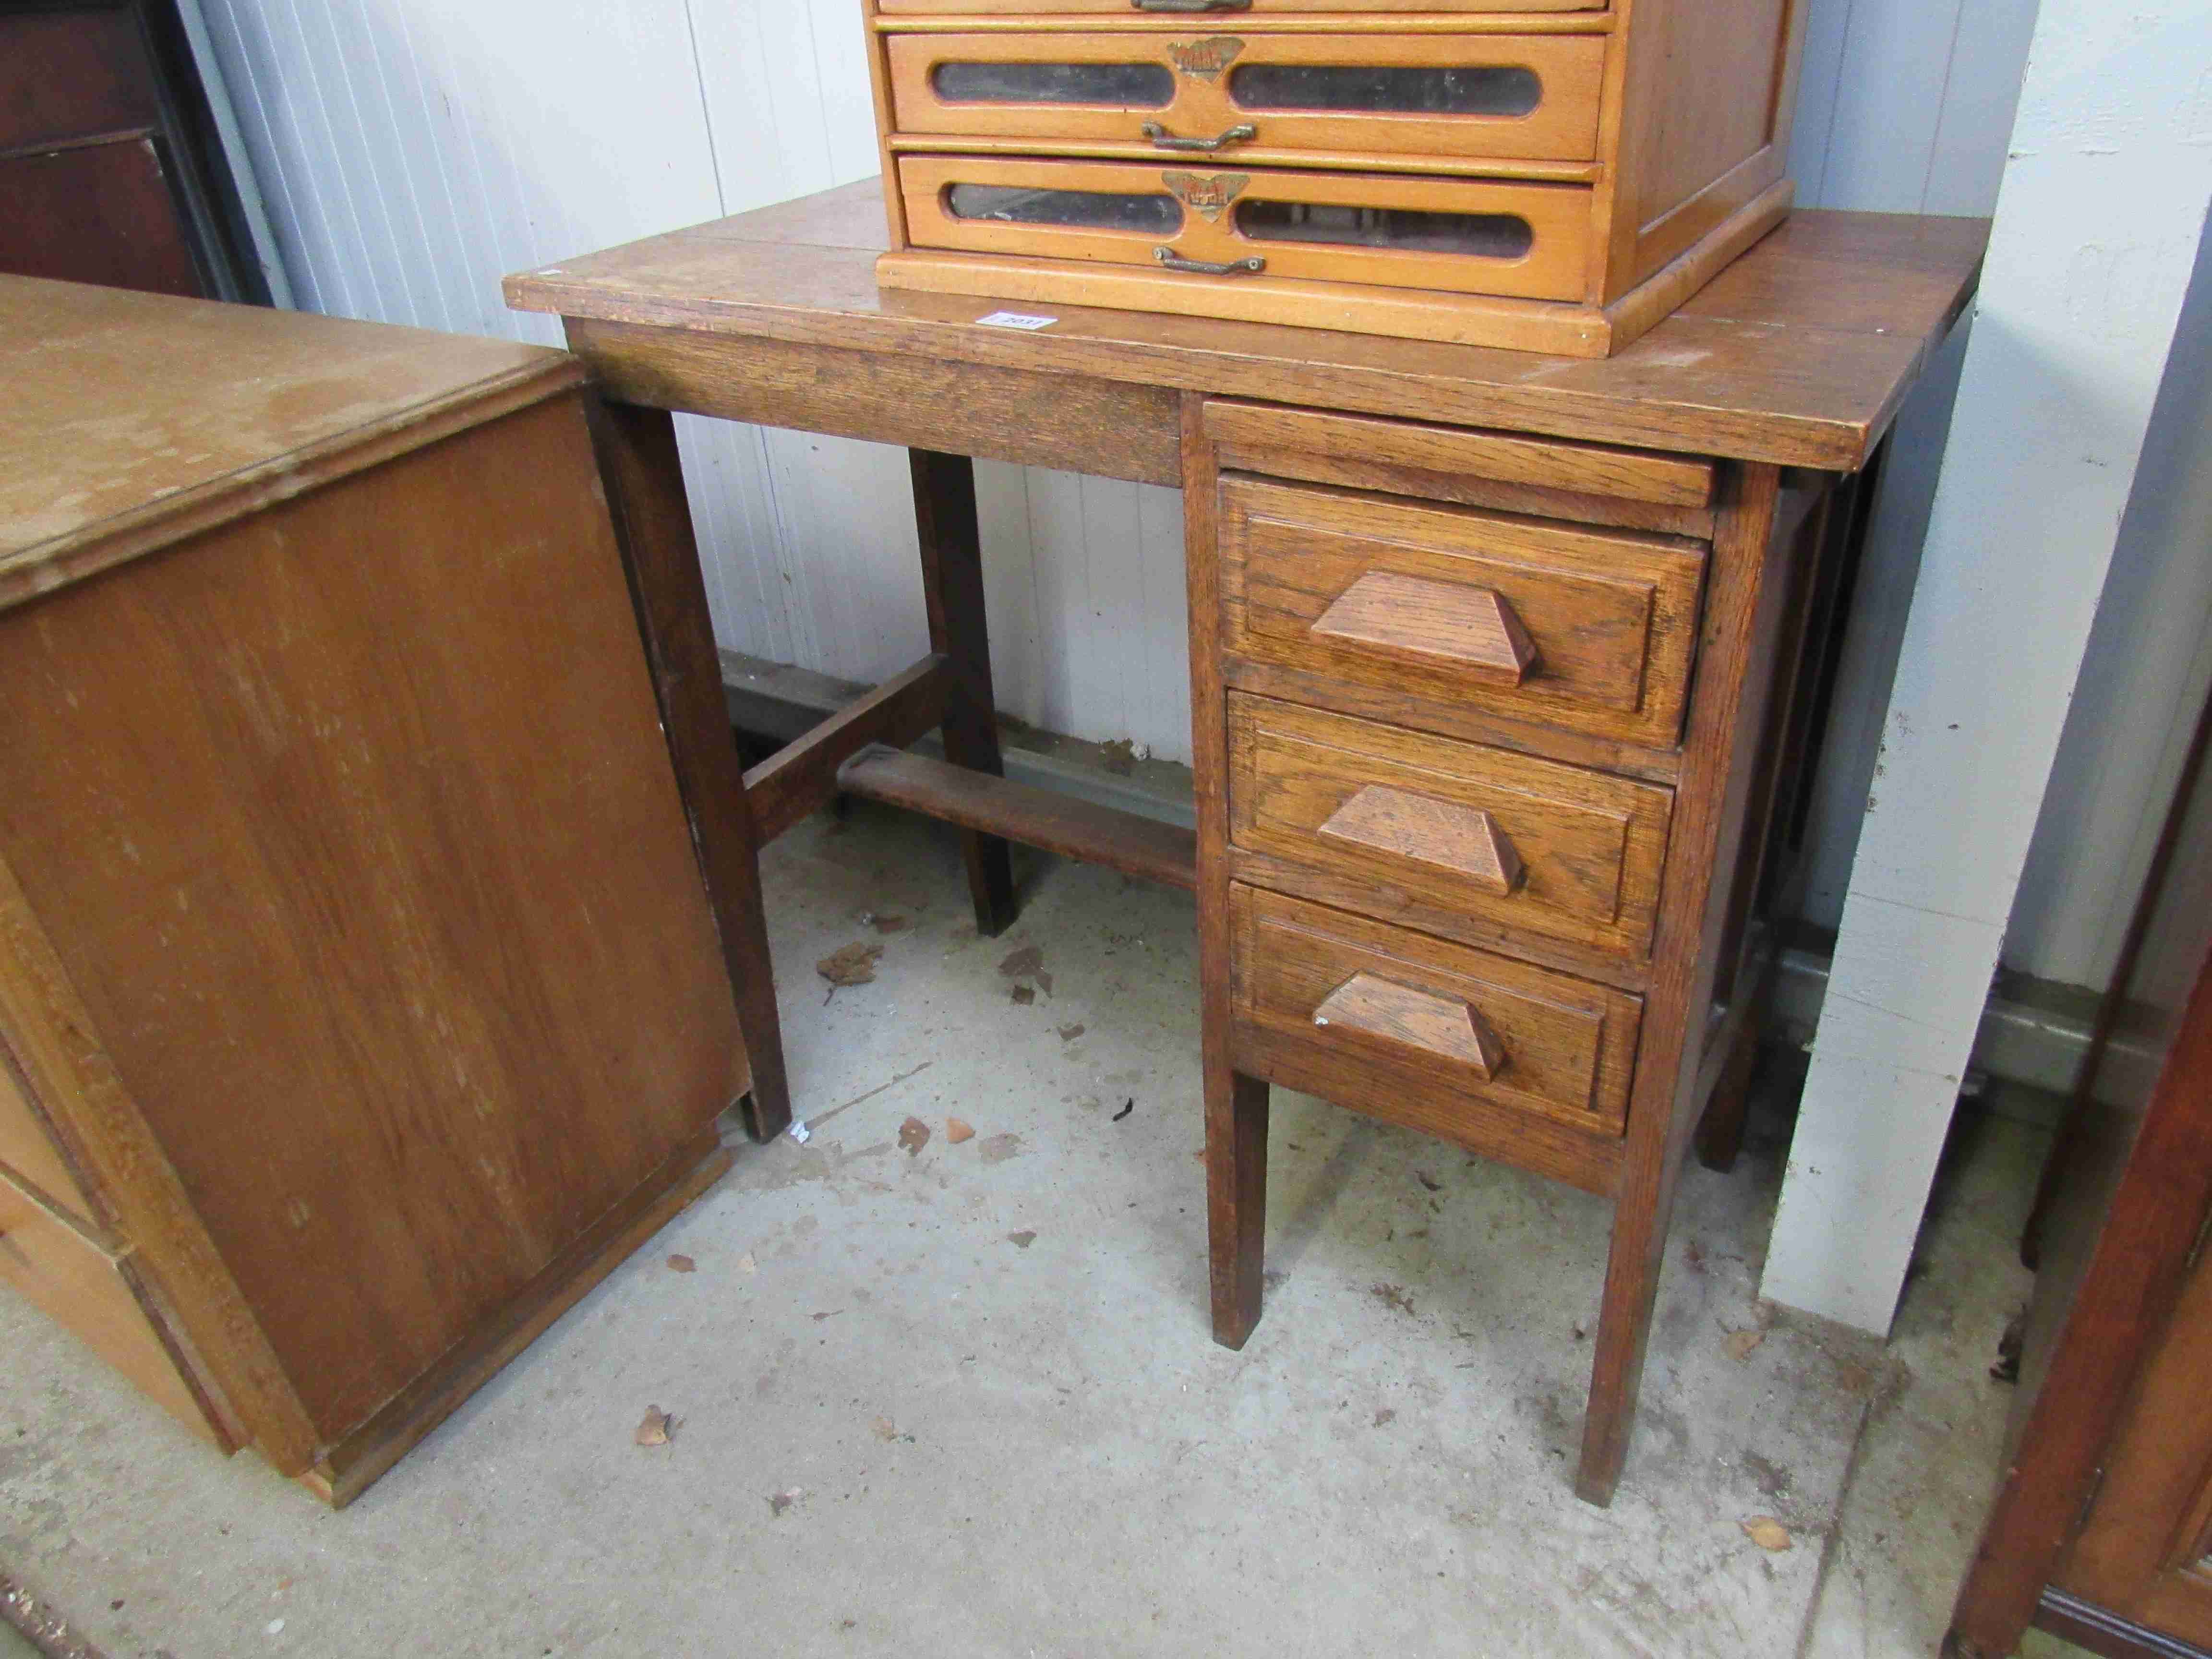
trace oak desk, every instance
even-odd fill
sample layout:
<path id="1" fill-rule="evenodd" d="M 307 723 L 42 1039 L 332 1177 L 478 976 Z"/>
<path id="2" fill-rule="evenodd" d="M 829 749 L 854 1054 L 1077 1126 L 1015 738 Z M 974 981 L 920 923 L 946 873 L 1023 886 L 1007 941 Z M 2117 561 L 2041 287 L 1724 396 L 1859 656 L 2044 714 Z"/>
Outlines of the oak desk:
<path id="1" fill-rule="evenodd" d="M 603 391 L 602 453 L 674 751 L 747 1027 L 757 1133 L 789 1117 L 755 851 L 842 788 L 959 823 L 980 926 L 990 934 L 1012 919 L 1005 836 L 1196 890 L 1200 914 L 1214 1334 L 1239 1347 L 1259 1316 L 1268 1083 L 1312 1091 L 1608 1196 L 1617 1210 L 1577 1490 L 1607 1503 L 1624 1462 L 1675 1178 L 1701 1119 L 1709 1160 L 1729 1159 L 1763 984 L 1757 902 L 1822 693 L 1817 617 L 1833 601 L 1865 515 L 1857 476 L 1973 292 L 1987 228 L 1980 221 L 1802 213 L 1624 354 L 1602 362 L 1194 319 L 1054 307 L 1042 331 L 981 325 L 993 301 L 878 289 L 881 195 L 872 181 L 508 278 L 510 305 L 559 314 Z M 1195 836 L 1007 783 L 999 774 L 970 455 L 1182 487 L 1186 498 L 1199 827 Z M 933 654 L 748 774 L 732 744 L 669 410 L 910 445 Z M 941 725 L 946 763 L 896 752 Z"/>

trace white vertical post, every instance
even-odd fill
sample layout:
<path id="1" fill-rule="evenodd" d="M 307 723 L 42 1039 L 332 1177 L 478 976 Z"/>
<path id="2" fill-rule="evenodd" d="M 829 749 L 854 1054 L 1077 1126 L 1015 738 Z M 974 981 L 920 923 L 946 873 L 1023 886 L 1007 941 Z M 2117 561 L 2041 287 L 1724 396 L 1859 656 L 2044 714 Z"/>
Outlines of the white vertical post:
<path id="1" fill-rule="evenodd" d="M 1986 996 L 2212 200 L 2212 0 L 2043 0 L 1951 438 L 1914 599 L 1762 1289 L 1773 1300 L 1879 1333 L 1890 1325 Z"/>

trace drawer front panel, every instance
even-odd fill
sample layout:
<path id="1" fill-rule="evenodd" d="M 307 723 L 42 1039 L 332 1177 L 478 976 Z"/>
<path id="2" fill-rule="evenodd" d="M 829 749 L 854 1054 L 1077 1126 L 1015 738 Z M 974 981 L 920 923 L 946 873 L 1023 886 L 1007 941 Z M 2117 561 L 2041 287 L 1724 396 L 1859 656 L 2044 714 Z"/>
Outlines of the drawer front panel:
<path id="1" fill-rule="evenodd" d="M 1234 846 L 1299 865 L 1329 882 L 1309 894 L 1375 916 L 1488 943 L 1520 933 L 1543 935 L 1640 961 L 1650 954 L 1673 799 L 1664 787 L 1232 692 L 1230 710 L 1231 839 Z"/>
<path id="2" fill-rule="evenodd" d="M 914 246 L 1163 269 L 1214 284 L 1257 275 L 1563 301 L 1581 299 L 1591 235 L 1590 191 L 1582 186 L 1250 169 L 1239 171 L 1094 161 L 919 155 L 899 161 L 901 187 Z"/>
<path id="3" fill-rule="evenodd" d="M 1235 655 L 1416 696 L 1476 704 L 1491 712 L 1668 749 L 1679 742 L 1706 556 L 1701 544 L 1346 492 L 1227 477 L 1219 488 L 1224 643 Z"/>
<path id="4" fill-rule="evenodd" d="M 1587 161 L 1595 158 L 1605 46 L 1598 36 L 1159 33 L 1073 31 L 892 35 L 887 41 L 894 118 L 901 134 L 1143 143 L 1214 167 L 1232 163 L 1239 149 Z"/>
<path id="5" fill-rule="evenodd" d="M 222 1443 L 118 1265 L 63 1222 L 52 1217 L 5 1180 L 0 1178 L 0 1279 L 79 1336 L 113 1368 L 192 1431 Z"/>
<path id="6" fill-rule="evenodd" d="M 1463 1139 L 1502 1113 L 1537 1118 L 1610 1139 L 1624 1133 L 1642 1003 L 1632 995 L 1240 884 L 1232 889 L 1232 970 L 1240 1066 L 1302 1087 L 1321 1081 L 1338 1104 Z"/>
<path id="7" fill-rule="evenodd" d="M 0 1037 L 0 1166 L 27 1182 L 55 1205 L 71 1212 L 88 1227 L 96 1229 L 92 1206 L 49 1139 L 27 1096 L 26 1087 Z"/>

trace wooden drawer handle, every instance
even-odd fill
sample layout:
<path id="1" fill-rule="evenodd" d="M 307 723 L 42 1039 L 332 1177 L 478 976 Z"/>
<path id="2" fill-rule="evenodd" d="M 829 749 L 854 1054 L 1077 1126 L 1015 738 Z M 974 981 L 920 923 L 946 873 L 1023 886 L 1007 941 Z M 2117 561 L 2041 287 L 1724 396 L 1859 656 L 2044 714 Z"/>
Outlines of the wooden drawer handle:
<path id="1" fill-rule="evenodd" d="M 1517 688 L 1539 661 L 1539 653 L 1509 601 L 1492 588 L 1430 581 L 1393 572 L 1371 571 L 1362 576 L 1311 626 L 1312 635 L 1443 664 L 1493 683 Z"/>
<path id="2" fill-rule="evenodd" d="M 1322 836 L 1414 860 L 1465 877 L 1503 897 L 1516 892 L 1523 879 L 1524 866 L 1510 841 L 1486 811 L 1381 786 L 1364 787 L 1319 828 Z"/>
<path id="3" fill-rule="evenodd" d="M 1438 996 L 1364 973 L 1345 982 L 1313 1014 L 1315 1026 L 1342 1028 L 1468 1066 L 1485 1082 L 1492 1081 L 1508 1062 L 1501 1040 L 1474 1006 L 1459 999 Z"/>

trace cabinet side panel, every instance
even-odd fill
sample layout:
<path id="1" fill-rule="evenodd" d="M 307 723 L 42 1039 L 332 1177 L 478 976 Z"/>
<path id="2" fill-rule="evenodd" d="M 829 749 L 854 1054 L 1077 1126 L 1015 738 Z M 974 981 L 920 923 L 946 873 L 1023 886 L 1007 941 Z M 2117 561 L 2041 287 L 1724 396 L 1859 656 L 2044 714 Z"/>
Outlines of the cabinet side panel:
<path id="1" fill-rule="evenodd" d="M 581 413 L 572 397 L 499 420 L 0 618 L 0 843 L 134 1098 L 325 1441 L 356 1425 L 467 1335 L 714 1117 L 744 1084 L 732 1002 L 688 840 Z"/>

